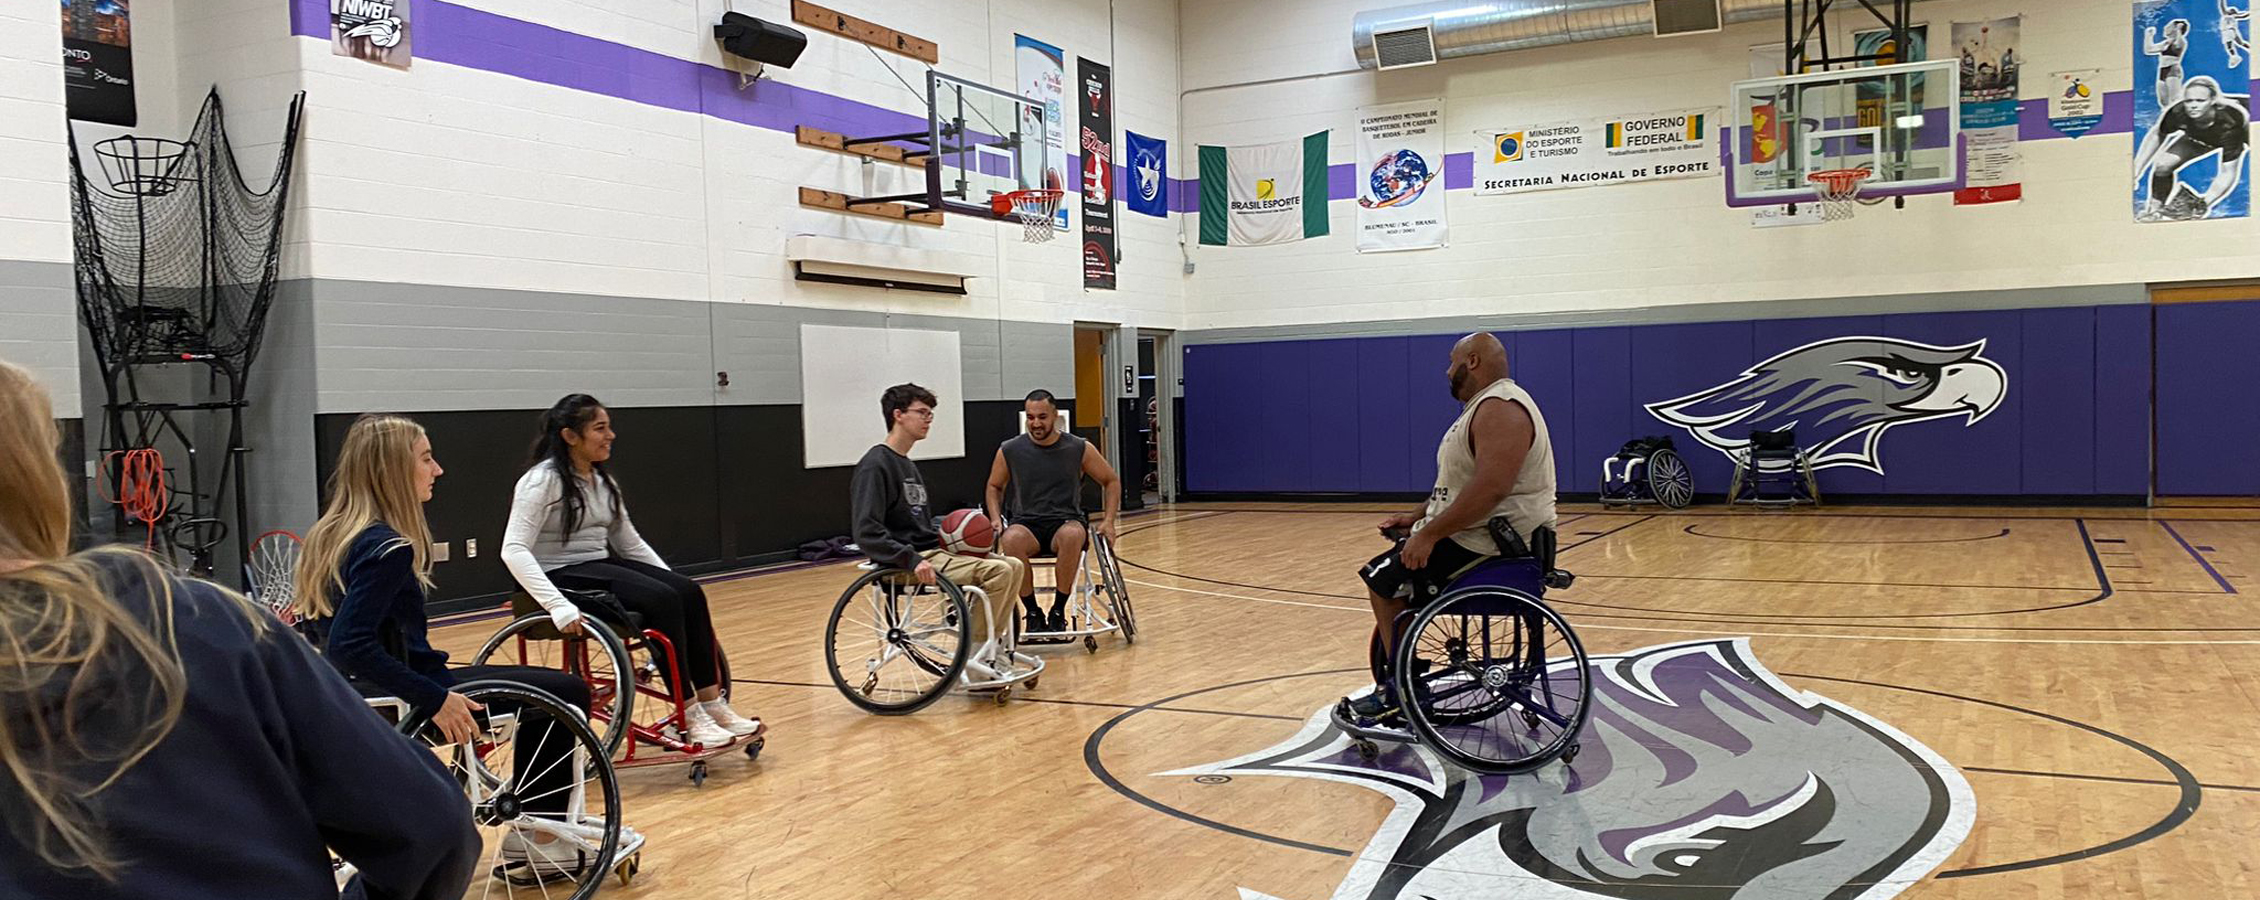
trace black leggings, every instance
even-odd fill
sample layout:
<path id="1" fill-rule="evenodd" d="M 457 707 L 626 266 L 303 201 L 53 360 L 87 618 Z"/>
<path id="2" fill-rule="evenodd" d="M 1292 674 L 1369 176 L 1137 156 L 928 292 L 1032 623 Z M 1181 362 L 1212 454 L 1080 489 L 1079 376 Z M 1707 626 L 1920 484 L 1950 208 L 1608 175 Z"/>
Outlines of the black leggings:
<path id="1" fill-rule="evenodd" d="M 641 562 L 615 557 L 604 560 L 569 565 L 548 573 L 551 582 L 560 588 L 610 591 L 627 610 L 642 615 L 645 627 L 662 633 L 673 646 L 694 690 L 718 686 L 719 673 L 716 661 L 716 640 L 706 597 L 701 586 L 686 576 Z M 673 672 L 662 672 L 672 683 Z"/>
<path id="2" fill-rule="evenodd" d="M 580 774 L 568 757 L 576 745 L 570 734 L 545 715 L 528 714 L 521 718 L 514 741 L 513 765 L 521 784 L 518 791 L 529 811 L 560 819 L 569 811 L 572 788 Z M 586 715 L 591 703 L 591 690 L 580 677 L 559 669 L 517 666 L 466 666 L 450 668 L 449 674 L 457 685 L 480 681 L 504 681 L 544 691 Z M 493 699 L 475 716 L 483 722 L 489 714 L 514 712 L 520 704 Z M 438 731 L 428 718 L 438 710 L 417 710 L 410 714 L 423 721 L 422 729 L 436 736 Z M 365 696 L 379 694 L 367 683 L 356 681 L 355 685 Z"/>

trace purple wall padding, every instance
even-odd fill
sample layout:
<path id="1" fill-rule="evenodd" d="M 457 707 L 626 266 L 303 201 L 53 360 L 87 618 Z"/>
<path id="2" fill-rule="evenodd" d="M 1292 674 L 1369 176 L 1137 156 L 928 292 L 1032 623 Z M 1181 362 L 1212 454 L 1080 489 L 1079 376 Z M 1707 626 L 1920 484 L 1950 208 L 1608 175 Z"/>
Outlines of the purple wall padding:
<path id="1" fill-rule="evenodd" d="M 2252 390 L 2249 362 L 2256 336 L 2260 336 L 2260 301 L 2175 304 L 2156 306 L 2157 392 L 2157 491 L 2161 496 L 2260 495 L 2260 467 L 2251 462 L 2260 448 L 2260 394 Z"/>
<path id="2" fill-rule="evenodd" d="M 1820 472 L 1824 494 L 2140 495 L 2149 484 L 2150 332 L 2148 306 L 2108 306 L 1581 328 L 1503 333 L 1514 375 L 1534 396 L 1553 436 L 1560 490 L 1590 493 L 1598 483 L 1600 462 L 1631 437 L 1670 434 L 1689 461 L 1701 492 L 1724 491 L 1730 460 L 1643 408 L 1727 382 L 1757 362 L 1816 341 L 1857 336 L 1891 337 L 1947 347 L 1985 340 L 1983 355 L 2008 372 L 2008 391 L 1998 408 L 1974 424 L 1962 416 L 1897 425 L 1884 432 L 1880 452 L 1886 475 L 1841 466 Z M 1187 476 L 1194 492 L 1424 492 L 1433 481 L 1435 444 L 1459 411 L 1445 391 L 1444 368 L 1455 334 L 1196 345 L 1186 349 Z M 2175 371 L 2188 388 L 2159 384 L 2161 466 L 2185 469 L 2184 493 L 2260 493 L 2260 467 L 2225 467 L 2196 460 L 2232 439 L 2260 447 L 2260 409 L 2226 364 L 2238 335 L 2260 334 L 2260 303 L 2171 307 L 2189 318 L 2178 330 L 2160 329 L 2160 347 L 2189 345 Z M 2172 437 L 2193 459 L 2177 463 L 2164 455 Z M 2167 415 L 2168 407 L 2189 410 L 2181 419 Z"/>

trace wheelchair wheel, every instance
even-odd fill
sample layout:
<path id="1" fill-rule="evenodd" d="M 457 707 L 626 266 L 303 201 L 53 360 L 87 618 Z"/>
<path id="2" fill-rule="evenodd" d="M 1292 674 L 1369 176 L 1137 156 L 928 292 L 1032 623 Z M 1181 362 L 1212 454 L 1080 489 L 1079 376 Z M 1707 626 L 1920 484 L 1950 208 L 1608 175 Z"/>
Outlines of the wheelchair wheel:
<path id="1" fill-rule="evenodd" d="M 1752 465 L 1746 451 L 1743 455 L 1736 455 L 1726 502 L 1730 505 L 1741 502 L 1741 495 L 1743 487 L 1748 480 Z"/>
<path id="2" fill-rule="evenodd" d="M 1646 478 L 1650 493 L 1659 504 L 1670 509 L 1682 509 L 1691 504 L 1693 495 L 1691 474 L 1685 460 L 1671 449 L 1658 449 L 1647 459 Z"/>
<path id="3" fill-rule="evenodd" d="M 457 686 L 457 690 L 488 709 L 480 715 L 481 732 L 468 744 L 448 744 L 425 719 L 405 721 L 401 729 L 435 753 L 466 792 L 482 843 L 483 877 L 474 879 L 465 897 L 539 897 L 545 900 L 586 900 L 596 894 L 618 862 L 622 835 L 618 783 L 598 737 L 580 713 L 546 692 L 504 681 L 479 681 Z M 527 742 L 529 756 L 563 753 L 591 760 L 581 778 L 556 779 L 552 773 L 571 758 L 565 755 L 535 772 L 519 768 L 519 746 Z M 537 733 L 526 724 L 541 719 L 556 724 Z"/>
<path id="4" fill-rule="evenodd" d="M 1126 643 L 1134 643 L 1136 630 L 1134 611 L 1126 585 L 1122 578 L 1111 542 L 1102 536 L 1095 539 L 1092 543 L 1096 551 L 1101 575 L 1107 595 L 1110 609 Z"/>
<path id="5" fill-rule="evenodd" d="M 825 656 L 835 686 L 854 704 L 874 714 L 905 715 L 931 704 L 958 683 L 973 643 L 969 614 L 963 591 L 941 576 L 931 585 L 919 584 L 909 571 L 881 568 L 864 574 L 839 597 L 827 625 Z"/>
<path id="6" fill-rule="evenodd" d="M 605 759 L 616 758 L 630 731 L 636 700 L 637 671 L 625 643 L 606 625 L 593 616 L 582 616 L 586 639 L 560 640 L 548 614 L 536 613 L 517 618 L 487 640 L 472 660 L 472 665 L 517 665 L 564 670 L 580 676 L 591 688 L 590 726 L 606 749 Z"/>
<path id="7" fill-rule="evenodd" d="M 1800 453 L 1797 459 L 1798 475 L 1805 490 L 1807 498 L 1816 507 L 1821 504 L 1821 497 L 1817 482 L 1817 474 L 1806 454 Z"/>
<path id="8" fill-rule="evenodd" d="M 1589 711 L 1590 674 L 1586 654 L 1570 626 L 1545 603 L 1518 590 L 1485 586 L 1453 591 L 1415 614 L 1396 652 L 1395 679 L 1408 724 L 1421 742 L 1461 767 L 1488 775 L 1528 772 L 1558 757 L 1573 754 Z"/>

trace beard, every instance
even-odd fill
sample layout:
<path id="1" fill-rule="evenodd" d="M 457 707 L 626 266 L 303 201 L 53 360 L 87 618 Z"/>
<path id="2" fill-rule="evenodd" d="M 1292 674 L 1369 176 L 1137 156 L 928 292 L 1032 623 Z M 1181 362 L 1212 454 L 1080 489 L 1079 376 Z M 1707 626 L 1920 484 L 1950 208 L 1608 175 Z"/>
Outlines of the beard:
<path id="1" fill-rule="evenodd" d="M 1462 392 L 1472 374 L 1470 370 L 1454 368 L 1448 375 L 1450 393 L 1455 400 L 1463 399 Z"/>

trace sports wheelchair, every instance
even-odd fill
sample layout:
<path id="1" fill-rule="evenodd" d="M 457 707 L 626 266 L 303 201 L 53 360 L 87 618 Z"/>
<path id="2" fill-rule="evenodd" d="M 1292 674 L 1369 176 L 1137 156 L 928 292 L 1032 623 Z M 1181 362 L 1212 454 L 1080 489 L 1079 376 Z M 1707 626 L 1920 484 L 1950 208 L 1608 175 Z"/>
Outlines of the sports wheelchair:
<path id="1" fill-rule="evenodd" d="M 1575 576 L 1554 566 L 1556 543 L 1552 529 L 1538 528 L 1527 546 L 1501 516 L 1488 525 L 1503 554 L 1474 566 L 1440 591 L 1424 598 L 1416 580 L 1414 607 L 1396 618 L 1396 652 L 1386 659 L 1377 632 L 1369 650 L 1377 684 L 1391 684 L 1399 703 L 1397 716 L 1361 722 L 1346 698 L 1335 707 L 1333 720 L 1368 761 L 1379 755 L 1378 742 L 1418 743 L 1454 764 L 1485 775 L 1528 773 L 1554 759 L 1572 763 L 1580 750 L 1579 735 L 1590 713 L 1590 670 L 1587 656 L 1573 628 L 1542 599 L 1547 588 L 1568 588 Z"/>
<path id="2" fill-rule="evenodd" d="M 1745 447 L 1735 453 L 1735 468 L 1727 496 L 1728 502 L 1780 508 L 1801 505 L 1820 505 L 1821 497 L 1814 468 L 1807 453 L 1797 442 L 1792 429 L 1785 428 L 1777 431 L 1752 431 Z"/>
<path id="3" fill-rule="evenodd" d="M 1599 497 L 1604 508 L 1656 504 L 1671 509 L 1683 509 L 1691 503 L 1694 495 L 1690 470 L 1668 436 L 1648 436 L 1628 441 L 1615 455 L 1603 460 Z"/>
<path id="4" fill-rule="evenodd" d="M 473 665 L 501 664 L 561 669 L 583 677 L 592 693 L 591 719 L 607 755 L 620 769 L 688 762 L 690 781 L 701 787 L 708 776 L 708 760 L 739 747 L 748 759 L 757 759 L 766 742 L 759 734 L 716 747 L 690 742 L 684 722 L 688 704 L 695 702 L 683 669 L 681 656 L 665 634 L 643 627 L 641 615 L 622 609 L 609 592 L 565 589 L 561 592 L 582 611 L 583 635 L 560 633 L 547 611 L 522 590 L 511 597 L 513 620 L 487 640 L 472 660 Z M 726 699 L 731 691 L 730 671 L 722 647 L 714 649 L 721 692 Z"/>
<path id="5" fill-rule="evenodd" d="M 1086 525 L 1087 542 L 1081 555 L 1079 576 L 1066 607 L 1068 627 L 1063 631 L 1019 632 L 1018 642 L 1025 645 L 1067 644 L 1080 638 L 1087 652 L 1097 652 L 1099 635 L 1118 631 L 1126 644 L 1135 642 L 1136 628 L 1133 608 L 1110 541 Z M 1049 573 L 1038 578 L 1038 587 L 1044 587 L 1046 581 L 1056 582 L 1055 557 L 1036 556 L 1027 561 L 1032 571 Z M 1020 618 L 1013 615 L 1014 628 L 1020 628 Z M 1051 587 L 1057 592 L 1059 586 L 1052 582 Z"/>
<path id="6" fill-rule="evenodd" d="M 934 584 L 921 584 L 911 571 L 865 563 L 858 565 L 863 572 L 836 601 L 825 630 L 825 655 L 833 683 L 848 700 L 866 711 L 884 715 L 904 715 L 926 707 L 956 685 L 975 692 L 992 692 L 996 703 L 1006 703 L 1015 685 L 1037 688 L 1045 661 L 1020 651 L 1012 623 L 985 618 L 991 639 L 973 647 L 971 615 L 991 616 L 986 594 L 979 587 L 960 587 L 936 571 Z"/>
<path id="7" fill-rule="evenodd" d="M 435 753 L 468 796 L 491 882 L 474 882 L 467 896 L 490 897 L 499 882 L 503 897 L 539 897 L 543 900 L 586 900 L 598 892 L 608 871 L 625 887 L 640 870 L 642 839 L 623 830 L 618 781 L 597 734 L 580 712 L 549 693 L 507 680 L 481 680 L 458 685 L 453 689 L 490 710 L 475 714 L 480 730 L 472 742 L 450 743 L 426 716 L 413 713 L 406 702 L 392 697 L 369 697 L 368 704 L 406 736 Z M 516 755 L 520 724 L 529 718 L 548 718 L 568 739 L 578 775 L 571 786 L 531 795 L 528 781 L 548 776 L 548 771 L 530 773 L 517 770 Z M 506 841 L 524 847 L 540 834 L 571 851 L 572 865 L 549 860 L 539 864 L 506 852 Z M 528 810 L 529 802 L 569 789 L 564 814 Z M 349 864 L 333 860 L 340 889 L 356 874 Z M 552 881 L 570 882 L 570 891 L 551 888 Z"/>

